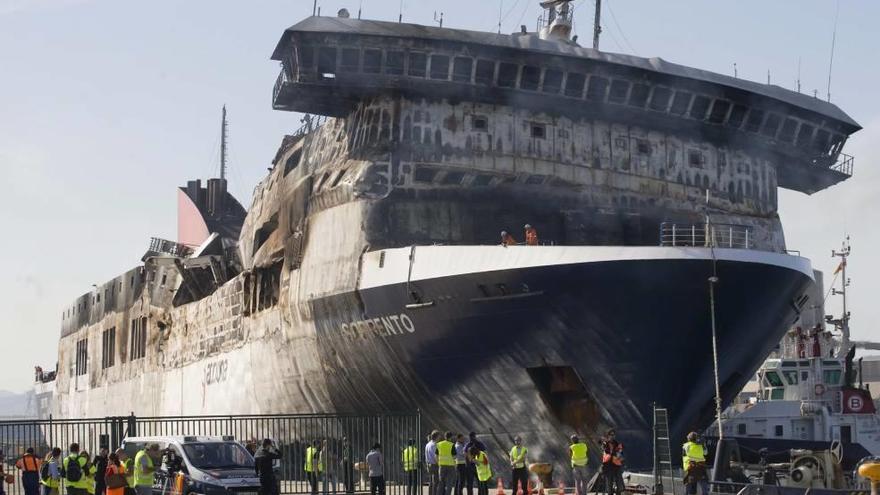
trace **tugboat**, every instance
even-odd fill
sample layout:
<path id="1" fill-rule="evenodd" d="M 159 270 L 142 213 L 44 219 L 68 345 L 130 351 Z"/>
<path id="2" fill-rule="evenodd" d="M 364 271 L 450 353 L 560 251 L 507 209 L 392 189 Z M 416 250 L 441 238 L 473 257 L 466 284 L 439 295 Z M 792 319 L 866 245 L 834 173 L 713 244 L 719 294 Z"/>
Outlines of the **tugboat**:
<path id="1" fill-rule="evenodd" d="M 839 278 L 839 288 L 832 288 L 831 294 L 842 296 L 843 312 L 841 318 L 825 317 L 825 321 L 807 329 L 797 325 L 790 329 L 781 341 L 778 351 L 763 363 L 757 374 L 758 390 L 757 397 L 748 403 L 730 407 L 722 422 L 724 437 L 736 439 L 744 459 L 757 462 L 762 455 L 770 462 L 780 462 L 788 457 L 791 449 L 821 450 L 830 448 L 836 451 L 843 467 L 851 470 L 861 458 L 880 455 L 880 420 L 869 390 L 861 382 L 861 373 L 852 366 L 856 347 L 861 344 L 850 341 L 850 313 L 847 309 L 847 289 L 851 281 L 846 275 L 847 263 L 851 250 L 848 239 L 840 250 L 831 254 L 841 260 L 833 275 Z M 832 325 L 840 337 L 835 336 L 824 324 Z"/>

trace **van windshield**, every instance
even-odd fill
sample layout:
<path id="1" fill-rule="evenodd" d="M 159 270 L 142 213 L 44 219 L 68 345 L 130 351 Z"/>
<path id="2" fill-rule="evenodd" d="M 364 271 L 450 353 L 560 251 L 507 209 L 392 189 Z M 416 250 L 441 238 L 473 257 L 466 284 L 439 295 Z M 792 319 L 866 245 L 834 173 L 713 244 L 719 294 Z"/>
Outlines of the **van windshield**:
<path id="1" fill-rule="evenodd" d="M 253 457 L 240 444 L 233 442 L 212 442 L 210 443 L 187 443 L 183 445 L 184 452 L 191 465 L 196 468 L 205 470 L 216 469 L 254 468 L 254 462 Z"/>

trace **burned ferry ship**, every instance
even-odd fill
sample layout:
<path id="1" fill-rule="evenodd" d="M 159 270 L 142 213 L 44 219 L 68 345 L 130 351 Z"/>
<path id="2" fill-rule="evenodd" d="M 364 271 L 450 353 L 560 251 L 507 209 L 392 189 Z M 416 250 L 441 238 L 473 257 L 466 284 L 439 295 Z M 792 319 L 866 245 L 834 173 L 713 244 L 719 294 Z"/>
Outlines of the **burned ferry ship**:
<path id="1" fill-rule="evenodd" d="M 591 438 L 610 424 L 627 444 L 630 467 L 650 465 L 652 402 L 669 408 L 673 437 L 708 424 L 715 409 L 709 281 L 714 273 L 719 384 L 727 404 L 749 379 L 806 303 L 803 293 L 814 277 L 809 260 L 787 253 L 777 209 L 777 186 L 811 194 L 849 178 L 853 162 L 841 149 L 859 125 L 833 104 L 791 91 L 670 63 L 581 47 L 571 37 L 572 8 L 567 0 L 548 0 L 540 31 L 507 35 L 340 17 L 310 17 L 285 30 L 271 57 L 282 65 L 272 96 L 274 109 L 312 114 L 303 130 L 285 137 L 247 212 L 227 192 L 224 178 L 179 189 L 179 240 L 153 240 L 142 264 L 80 297 L 64 311 L 56 380 L 41 387 L 54 396 L 49 410 L 62 418 L 119 414 L 169 415 L 339 411 L 364 413 L 421 409 L 426 426 L 523 436 L 538 457 L 554 459 L 573 431 Z M 539 246 L 499 246 L 499 231 L 518 233 L 526 222 L 538 228 Z"/>

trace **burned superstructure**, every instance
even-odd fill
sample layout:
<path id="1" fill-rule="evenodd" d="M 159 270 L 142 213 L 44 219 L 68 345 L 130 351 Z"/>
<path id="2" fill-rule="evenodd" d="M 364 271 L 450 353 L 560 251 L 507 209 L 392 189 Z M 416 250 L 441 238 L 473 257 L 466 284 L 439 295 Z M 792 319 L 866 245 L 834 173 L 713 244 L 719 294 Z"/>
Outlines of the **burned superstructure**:
<path id="1" fill-rule="evenodd" d="M 834 105 L 789 91 L 668 63 L 582 48 L 569 38 L 571 15 L 567 1 L 546 1 L 546 21 L 539 33 L 495 34 L 346 18 L 310 17 L 285 31 L 272 56 L 283 65 L 272 95 L 275 109 L 310 113 L 301 131 L 285 137 L 242 222 L 188 225 L 181 233 L 201 239 L 194 248 L 154 250 L 138 268 L 81 299 L 89 305 L 63 324 L 54 412 L 62 415 L 244 413 L 422 409 L 430 424 L 507 436 L 522 433 L 542 458 L 559 456 L 557 444 L 574 430 L 588 435 L 612 423 L 627 441 L 629 462 L 634 468 L 648 464 L 652 401 L 669 407 L 675 436 L 705 423 L 712 413 L 714 390 L 707 280 L 716 268 L 720 392 L 726 402 L 740 390 L 806 302 L 801 296 L 813 276 L 808 260 L 788 255 L 777 211 L 777 186 L 812 193 L 850 177 L 852 160 L 841 153 L 845 140 L 860 127 Z M 542 246 L 498 246 L 499 231 L 518 232 L 525 222 L 538 227 Z M 180 191 L 183 210 L 203 212 L 203 202 L 187 188 Z M 95 298 L 114 286 L 120 294 L 109 307 Z"/>

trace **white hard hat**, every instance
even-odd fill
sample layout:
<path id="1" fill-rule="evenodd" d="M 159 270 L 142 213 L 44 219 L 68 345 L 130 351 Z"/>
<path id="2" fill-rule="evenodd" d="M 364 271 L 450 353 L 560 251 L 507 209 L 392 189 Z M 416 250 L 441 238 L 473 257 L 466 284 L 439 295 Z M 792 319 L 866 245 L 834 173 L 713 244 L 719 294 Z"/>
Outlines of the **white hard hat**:
<path id="1" fill-rule="evenodd" d="M 507 235 L 507 232 L 505 231 L 501 231 L 501 235 L 503 236 Z"/>
<path id="2" fill-rule="evenodd" d="M 524 228 L 529 229 L 527 228 L 531 228 L 531 225 L 529 224 L 525 224 Z"/>

